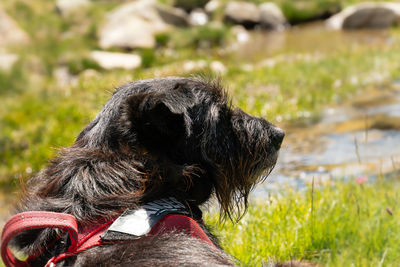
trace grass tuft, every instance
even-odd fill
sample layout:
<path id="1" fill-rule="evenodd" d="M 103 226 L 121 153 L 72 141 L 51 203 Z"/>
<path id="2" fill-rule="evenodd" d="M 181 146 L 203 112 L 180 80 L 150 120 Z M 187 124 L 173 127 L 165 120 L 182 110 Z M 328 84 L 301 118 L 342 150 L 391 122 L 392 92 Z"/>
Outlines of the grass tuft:
<path id="1" fill-rule="evenodd" d="M 240 260 L 243 266 L 259 266 L 271 259 L 276 261 L 303 260 L 309 260 L 327 266 L 382 266 L 397 266 L 400 249 L 398 245 L 400 240 L 399 181 L 380 180 L 367 184 L 358 184 L 354 181 L 345 182 L 340 181 L 323 188 L 318 188 L 311 185 L 305 192 L 300 192 L 289 189 L 279 196 L 275 195 L 265 199 L 258 199 L 253 201 L 245 217 L 237 224 L 226 223 L 219 226 L 217 215 L 208 215 L 207 220 L 209 224 L 217 226 L 214 230 L 220 238 L 225 249 Z"/>

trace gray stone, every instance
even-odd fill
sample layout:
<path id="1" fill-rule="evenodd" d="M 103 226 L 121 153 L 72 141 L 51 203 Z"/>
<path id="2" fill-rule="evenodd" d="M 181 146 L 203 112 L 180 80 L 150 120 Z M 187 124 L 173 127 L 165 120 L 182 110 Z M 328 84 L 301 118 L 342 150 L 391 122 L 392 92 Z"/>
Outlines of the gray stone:
<path id="1" fill-rule="evenodd" d="M 76 86 L 78 82 L 77 76 L 73 75 L 69 72 L 68 67 L 64 66 L 59 66 L 61 67 L 57 67 L 53 72 L 53 77 L 55 78 L 57 85 L 57 86 L 62 87 L 72 86 Z"/>
<path id="2" fill-rule="evenodd" d="M 229 22 L 231 22 L 235 24 L 239 24 L 244 26 L 247 28 L 251 28 L 260 23 L 260 13 L 259 9 L 255 4 L 247 2 L 241 2 L 229 2 L 226 6 L 224 15 L 224 19 Z"/>
<path id="3" fill-rule="evenodd" d="M 123 48 L 153 48 L 155 45 L 155 41 L 154 34 L 161 33 L 170 30 L 173 25 L 187 25 L 187 14 L 181 10 L 167 7 L 159 4 L 153 0 L 139 0 L 139 1 L 128 3 L 120 6 L 108 14 L 106 22 L 101 28 L 99 34 L 99 43 L 102 48 L 118 47 Z"/>
<path id="4" fill-rule="evenodd" d="M 213 0 L 209 1 L 205 6 L 204 9 L 208 14 L 212 14 L 216 12 L 222 5 L 221 1 L 219 0 Z"/>
<path id="5" fill-rule="evenodd" d="M 351 6 L 327 20 L 326 24 L 329 28 L 336 29 L 350 29 L 373 28 L 387 28 L 396 25 L 400 22 L 400 3 L 388 2 L 366 2 Z"/>
<path id="6" fill-rule="evenodd" d="M 210 65 L 210 70 L 211 68 L 212 72 L 220 75 L 225 75 L 227 73 L 227 69 L 225 65 L 222 62 L 218 61 L 212 61 Z"/>
<path id="7" fill-rule="evenodd" d="M 161 18 L 165 23 L 180 27 L 189 25 L 188 19 L 188 14 L 183 10 L 179 8 L 173 8 L 163 5 L 157 4 L 159 5 L 154 5 L 154 7 L 158 13 Z"/>
<path id="8" fill-rule="evenodd" d="M 120 53 L 114 52 L 96 51 L 92 51 L 90 55 L 92 59 L 96 61 L 102 68 L 107 69 L 115 69 L 119 68 L 128 70 L 137 68 L 141 66 L 142 61 L 140 56 L 136 54 Z"/>
<path id="9" fill-rule="evenodd" d="M 239 43 L 245 43 L 249 41 L 250 39 L 250 35 L 248 30 L 246 30 L 243 26 L 239 25 L 236 25 L 232 27 L 231 31 L 236 38 L 236 41 Z"/>
<path id="10" fill-rule="evenodd" d="M 207 62 L 204 60 L 199 60 L 195 61 L 189 60 L 184 62 L 182 68 L 181 68 L 183 72 L 187 73 L 188 72 L 194 72 L 203 69 L 207 67 Z"/>
<path id="11" fill-rule="evenodd" d="M 189 16 L 189 21 L 191 25 L 195 26 L 199 26 L 207 24 L 209 20 L 208 16 L 204 10 L 202 9 L 196 9 L 192 11 Z"/>
<path id="12" fill-rule="evenodd" d="M 270 2 L 263 3 L 259 6 L 260 18 L 260 25 L 264 28 L 276 30 L 280 30 L 286 28 L 288 24 L 286 19 L 281 10 L 275 3 Z"/>
<path id="13" fill-rule="evenodd" d="M 15 21 L 11 18 L 0 8 L 0 46 L 5 46 L 14 45 L 25 44 L 29 42 L 29 38 L 27 34 L 19 27 Z"/>
<path id="14" fill-rule="evenodd" d="M 96 71 L 98 70 L 90 69 L 85 69 L 87 70 L 83 70 L 79 75 L 79 77 L 87 80 L 88 79 L 92 79 L 99 78 L 101 76 L 100 72 Z"/>
<path id="15" fill-rule="evenodd" d="M 76 11 L 86 7 L 90 5 L 92 3 L 88 0 L 57 0 L 56 3 L 56 10 L 62 15 L 68 15 Z"/>
<path id="16" fill-rule="evenodd" d="M 0 70 L 5 71 L 7 71 L 11 69 L 18 60 L 19 58 L 19 56 L 15 54 L 3 53 L 0 52 Z"/>

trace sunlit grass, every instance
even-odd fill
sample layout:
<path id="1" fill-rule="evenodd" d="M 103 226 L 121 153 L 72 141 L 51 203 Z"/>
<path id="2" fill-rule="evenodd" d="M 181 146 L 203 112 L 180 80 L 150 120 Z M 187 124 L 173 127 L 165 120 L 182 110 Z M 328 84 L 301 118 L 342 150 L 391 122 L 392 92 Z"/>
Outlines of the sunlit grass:
<path id="1" fill-rule="evenodd" d="M 91 121 L 117 86 L 116 80 L 121 82 L 125 79 L 117 75 L 105 75 L 100 83 L 95 78 L 82 80 L 74 87 L 58 88 L 54 83 L 52 88 L 32 88 L 20 94 L 11 94 L 5 96 L 0 109 L 0 123 L 2 131 L 0 137 L 0 178 L 1 183 L 8 181 L 19 182 L 20 176 L 27 177 L 40 170 L 43 166 L 61 147 L 71 145 L 83 127 Z"/>
<path id="2" fill-rule="evenodd" d="M 391 82 L 400 78 L 400 55 L 397 45 L 383 47 L 361 47 L 346 51 L 334 51 L 315 60 L 308 61 L 304 60 L 280 61 L 273 66 L 257 66 L 250 70 L 244 70 L 241 65 L 247 62 L 238 63 L 228 57 L 217 58 L 214 54 L 196 53 L 192 50 L 182 50 L 175 55 L 176 59 L 164 64 L 131 72 L 125 71 L 98 72 L 96 78 L 88 78 L 84 75 L 78 76 L 79 84 L 60 88 L 53 76 L 33 72 L 27 67 L 9 74 L 2 74 L 5 78 L 0 81 L 0 88 L 7 88 L 1 91 L 2 101 L 0 108 L 0 123 L 2 130 L 0 137 L 0 157 L 1 161 L 0 174 L 2 182 L 26 173 L 27 169 L 35 172 L 42 168 L 49 157 L 54 154 L 55 148 L 70 145 L 78 133 L 94 116 L 101 108 L 114 88 L 128 81 L 145 78 L 169 75 L 188 75 L 205 71 L 209 71 L 209 67 L 189 72 L 183 72 L 184 61 L 202 59 L 208 64 L 214 60 L 218 60 L 225 64 L 227 71 L 222 77 L 235 105 L 252 114 L 264 117 L 274 122 L 292 122 L 301 119 L 316 120 L 320 111 L 328 105 L 340 103 L 355 94 L 372 87 L 389 87 Z M 23 66 L 29 63 L 22 62 Z"/>
<path id="3" fill-rule="evenodd" d="M 391 48 L 362 49 L 334 52 L 314 61 L 307 61 L 281 62 L 272 67 L 266 67 L 256 68 L 251 71 L 245 71 L 232 67 L 228 73 L 227 81 L 234 93 L 235 103 L 248 111 L 274 120 L 279 116 L 283 120 L 293 120 L 317 114 L 324 107 L 328 104 L 339 104 L 356 93 L 371 87 L 388 87 L 392 81 L 400 78 L 400 54 L 395 46 Z"/>
<path id="4" fill-rule="evenodd" d="M 289 189 L 280 196 L 273 195 L 267 198 L 253 202 L 244 218 L 237 225 L 227 222 L 223 225 L 218 225 L 218 215 L 210 216 L 206 219 L 209 224 L 216 226 L 215 231 L 220 238 L 225 249 L 240 260 L 243 266 L 259 266 L 271 259 L 278 261 L 287 261 L 293 259 L 310 260 L 326 266 L 398 266 L 398 260 L 400 256 L 400 249 L 398 245 L 400 240 L 400 221 L 398 205 L 399 201 L 399 181 L 377 181 L 369 184 L 365 183 L 361 185 L 354 181 L 344 182 L 337 182 L 326 187 L 313 190 L 311 186 L 308 190 L 299 192 Z"/>
<path id="5" fill-rule="evenodd" d="M 276 63 L 270 66 L 262 65 L 263 57 L 255 62 L 245 58 L 240 60 L 220 49 L 229 44 L 232 34 L 226 26 L 213 28 L 203 27 L 180 29 L 171 35 L 164 34 L 157 37 L 158 47 L 154 50 L 136 50 L 143 58 L 143 68 L 132 71 L 115 70 L 111 71 L 100 70 L 87 56 L 91 50 L 98 49 L 96 33 L 105 13 L 118 4 L 101 1 L 86 10 L 82 10 L 71 16 L 64 18 L 54 12 L 54 1 L 6 0 L 1 3 L 4 8 L 30 36 L 31 42 L 27 46 L 10 48 L 10 52 L 19 53 L 21 60 L 9 71 L 0 71 L 0 187 L 9 189 L 10 185 L 19 186 L 19 178 L 28 178 L 45 166 L 46 162 L 57 153 L 58 148 L 72 144 L 76 136 L 101 108 L 116 87 L 128 81 L 170 75 L 189 75 L 210 71 L 209 64 L 213 61 L 220 61 L 226 66 L 227 72 L 221 75 L 235 105 L 250 113 L 267 118 L 273 122 L 290 123 L 305 119 L 317 120 L 320 112 L 328 105 L 337 104 L 371 87 L 385 88 L 400 78 L 399 30 L 394 29 L 388 44 L 378 46 L 358 45 L 345 47 L 318 54 L 309 53 L 311 60 L 302 58 L 296 51 L 279 51 L 267 57 Z M 339 183 L 314 191 L 312 206 L 311 189 L 306 192 L 297 192 L 290 190 L 281 196 L 272 196 L 265 201 L 253 202 L 248 213 L 238 225 L 232 225 L 228 222 L 216 229 L 227 251 L 237 257 L 247 266 L 259 265 L 270 257 L 275 260 L 308 259 L 329 266 L 396 266 L 400 253 L 399 243 L 398 180 L 392 180 L 360 185 L 352 183 Z M 53 74 L 59 66 L 66 66 L 78 81 L 75 85 L 59 86 Z M 185 61 L 206 61 L 206 66 L 195 70 L 184 71 Z M 87 68 L 97 69 L 97 73 L 91 78 L 81 72 Z M 300 1 L 278 0 L 279 4 L 296 4 Z M 309 8 L 320 7 L 323 1 L 303 1 L 314 2 Z M 217 225 L 217 217 L 207 218 L 211 225 Z M 344 6 L 359 1 L 340 1 Z M 295 16 L 308 15 L 307 10 Z M 245 64 L 252 64 L 251 68 L 245 68 Z"/>

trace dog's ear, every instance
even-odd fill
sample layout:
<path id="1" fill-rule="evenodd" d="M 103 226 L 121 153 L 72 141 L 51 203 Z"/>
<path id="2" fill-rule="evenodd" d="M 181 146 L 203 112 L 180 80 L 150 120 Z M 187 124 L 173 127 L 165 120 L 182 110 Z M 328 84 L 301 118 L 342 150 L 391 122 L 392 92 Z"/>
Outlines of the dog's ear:
<path id="1" fill-rule="evenodd" d="M 190 135 L 191 131 L 190 127 L 191 122 L 187 112 L 188 103 L 187 99 L 180 98 L 177 94 L 143 93 L 130 96 L 122 107 L 122 116 L 121 116 L 124 132 L 129 135 L 135 135 L 135 139 L 139 139 L 139 142 L 151 147 L 159 148 L 171 145 L 181 138 Z"/>

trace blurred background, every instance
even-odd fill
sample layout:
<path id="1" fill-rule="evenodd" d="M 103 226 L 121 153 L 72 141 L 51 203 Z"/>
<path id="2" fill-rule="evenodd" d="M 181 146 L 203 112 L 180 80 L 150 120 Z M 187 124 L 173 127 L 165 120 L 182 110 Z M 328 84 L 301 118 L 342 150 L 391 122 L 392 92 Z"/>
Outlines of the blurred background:
<path id="1" fill-rule="evenodd" d="M 358 0 L 281 0 L 271 1 L 257 0 L 239 1 L 217 0 L 53 0 L 0 0 L 0 221 L 2 226 L 9 214 L 10 206 L 18 197 L 21 182 L 38 172 L 61 147 L 71 145 L 82 128 L 92 120 L 116 87 L 126 82 L 139 79 L 170 76 L 213 75 L 221 78 L 232 98 L 233 104 L 252 114 L 263 117 L 278 125 L 287 132 L 278 164 L 266 182 L 257 187 L 253 196 L 262 198 L 288 190 L 302 190 L 312 183 L 313 187 L 330 185 L 335 181 L 354 181 L 359 184 L 370 183 L 380 179 L 388 180 L 394 186 L 400 178 L 400 30 L 397 26 L 400 21 L 400 1 L 384 2 L 365 2 Z"/>

